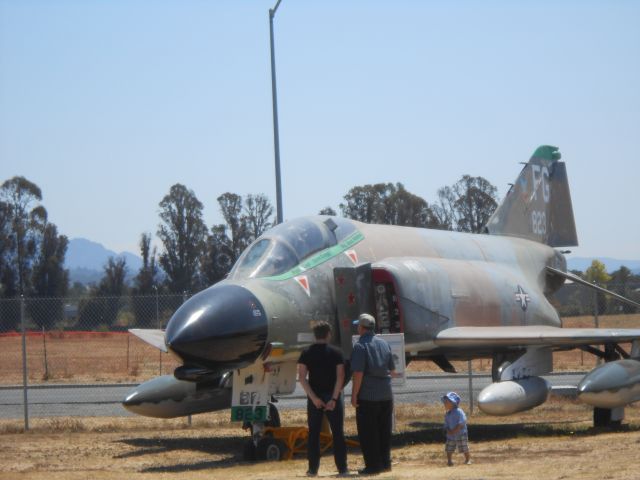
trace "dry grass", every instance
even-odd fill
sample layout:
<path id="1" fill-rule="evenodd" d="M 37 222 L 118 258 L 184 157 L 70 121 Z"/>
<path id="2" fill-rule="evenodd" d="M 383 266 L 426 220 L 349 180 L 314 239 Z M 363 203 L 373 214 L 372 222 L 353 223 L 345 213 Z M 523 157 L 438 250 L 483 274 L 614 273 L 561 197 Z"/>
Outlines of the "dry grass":
<path id="1" fill-rule="evenodd" d="M 44 337 L 40 334 L 28 336 L 26 342 L 28 363 L 27 368 L 30 383 L 42 383 L 48 381 L 59 383 L 128 382 L 141 381 L 158 375 L 170 373 L 179 365 L 173 356 L 163 353 L 134 336 L 127 333 L 61 332 L 49 332 Z M 0 336 L 0 348 L 3 353 L 3 367 L 0 371 L 0 384 L 14 384 L 22 382 L 22 345 L 20 336 Z"/>
<path id="2" fill-rule="evenodd" d="M 31 420 L 31 429 L 25 434 L 21 420 L 0 420 L 0 479 L 150 479 L 189 479 L 222 478 L 229 480 L 298 478 L 304 476 L 306 461 L 301 456 L 287 463 L 253 464 L 243 462 L 241 453 L 246 437 L 238 425 L 229 423 L 228 411 L 194 416 L 191 427 L 185 419 L 163 420 L 143 418 L 40 418 Z M 396 432 L 393 438 L 394 471 L 376 478 L 493 479 L 638 479 L 636 461 L 640 438 L 640 406 L 628 407 L 626 425 L 620 432 L 591 429 L 591 409 L 570 399 L 552 397 L 550 401 L 535 410 L 504 418 L 490 417 L 477 412 L 470 417 L 470 434 L 474 465 L 445 467 L 441 432 L 442 408 L 438 405 L 399 405 L 396 414 Z M 59 334 L 46 337 L 47 360 L 45 369 L 43 338 L 38 336 L 27 338 L 30 382 L 115 382 L 138 381 L 172 371 L 176 364 L 170 356 L 164 355 L 131 335 L 115 334 L 72 336 Z M 3 354 L 0 384 L 20 383 L 22 379 L 20 337 L 0 337 Z M 590 369 L 595 363 L 594 358 L 576 351 L 556 353 L 554 366 L 558 370 Z M 601 317 L 601 327 L 636 328 L 640 323 L 640 315 Z M 297 410 L 281 411 L 285 425 L 305 425 L 305 412 Z M 565 327 L 593 327 L 593 317 L 565 319 Z M 353 408 L 347 408 L 345 426 L 347 435 L 356 436 Z M 440 371 L 431 362 L 413 362 L 408 371 Z M 335 473 L 331 458 L 326 455 L 321 464 L 321 476 L 332 477 Z M 362 467 L 360 451 L 350 450 L 349 464 L 353 470 Z M 473 371 L 486 373 L 490 368 L 489 360 L 474 360 Z M 466 361 L 455 366 L 466 372 Z"/>
<path id="3" fill-rule="evenodd" d="M 11 432 L 10 422 L 3 422 L 0 438 L 0 479 L 43 479 L 50 480 L 95 478 L 100 479 L 198 479 L 222 478 L 229 480 L 298 478 L 304 476 L 306 462 L 302 454 L 288 462 L 251 464 L 243 461 L 241 453 L 246 437 L 237 424 L 228 423 L 228 411 L 194 417 L 191 428 L 184 420 L 124 419 L 104 419 L 86 418 L 74 421 L 41 421 L 27 434 Z M 502 418 L 476 414 L 470 416 L 470 436 L 474 465 L 445 467 L 441 426 L 443 411 L 441 405 L 398 405 L 395 432 L 393 439 L 393 472 L 375 478 L 422 479 L 512 479 L 637 479 L 636 453 L 640 435 L 640 407 L 627 408 L 627 423 L 621 431 L 596 430 L 590 427 L 590 409 L 573 401 L 554 397 L 548 403 L 533 411 Z M 288 425 L 305 424 L 304 411 L 282 411 L 283 422 Z M 320 477 L 334 477 L 335 473 L 332 458 L 326 454 L 321 461 Z M 350 449 L 349 464 L 353 471 L 363 466 L 359 449 Z M 353 410 L 348 408 L 345 424 L 347 435 L 355 436 Z"/>

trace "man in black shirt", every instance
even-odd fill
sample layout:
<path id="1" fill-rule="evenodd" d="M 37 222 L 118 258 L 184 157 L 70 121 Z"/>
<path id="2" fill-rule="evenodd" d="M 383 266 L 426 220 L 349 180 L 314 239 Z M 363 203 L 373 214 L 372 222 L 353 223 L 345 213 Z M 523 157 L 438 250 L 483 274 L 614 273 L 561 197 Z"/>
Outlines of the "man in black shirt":
<path id="1" fill-rule="evenodd" d="M 315 343 L 303 351 L 298 361 L 298 379 L 307 395 L 307 409 L 309 433 L 308 438 L 308 461 L 309 467 L 307 475 L 316 476 L 318 471 L 320 458 L 320 446 L 319 441 L 323 415 L 327 416 L 332 431 L 334 459 L 339 474 L 348 474 L 346 448 L 343 429 L 344 413 L 344 407 L 341 392 L 343 387 L 345 374 L 344 359 L 340 350 L 329 343 L 331 338 L 331 328 L 328 322 L 322 321 L 315 324 L 313 328 Z"/>

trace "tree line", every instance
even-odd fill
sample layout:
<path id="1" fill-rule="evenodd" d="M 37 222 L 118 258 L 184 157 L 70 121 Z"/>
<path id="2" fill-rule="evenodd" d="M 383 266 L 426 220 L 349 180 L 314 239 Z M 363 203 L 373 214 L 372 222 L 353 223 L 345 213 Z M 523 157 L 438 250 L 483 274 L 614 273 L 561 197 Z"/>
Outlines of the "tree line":
<path id="1" fill-rule="evenodd" d="M 633 313 L 639 310 L 631 306 L 603 293 L 577 285 L 571 285 L 570 287 L 566 286 L 558 291 L 555 296 L 556 306 L 561 316 L 595 315 Z M 640 275 L 634 275 L 628 267 L 622 266 L 611 273 L 607 273 L 605 264 L 597 260 L 593 260 L 591 265 L 583 272 L 574 269 L 573 273 L 590 282 L 608 289 L 624 297 L 640 302 Z"/>
<path id="2" fill-rule="evenodd" d="M 250 194 L 244 197 L 228 192 L 218 196 L 217 201 L 224 223 L 207 226 L 203 219 L 203 204 L 190 189 L 181 184 L 174 184 L 159 203 L 159 222 L 156 233 L 160 248 L 152 247 L 153 237 L 148 231 L 140 235 L 139 246 L 142 265 L 129 286 L 126 281 L 128 267 L 124 258 L 110 258 L 105 265 L 101 280 L 85 289 L 80 285 L 69 286 L 69 272 L 64 267 L 68 240 L 47 217 L 40 188 L 23 177 L 14 177 L 4 182 L 0 188 L 0 299 L 14 299 L 21 296 L 43 300 L 37 303 L 30 302 L 29 315 L 38 327 L 50 328 L 63 320 L 63 298 L 70 294 L 83 295 L 78 310 L 78 327 L 91 328 L 97 322 L 108 327 L 115 325 L 125 296 L 131 295 L 135 326 L 153 326 L 157 316 L 157 295 L 175 294 L 176 309 L 182 295 L 194 293 L 224 278 L 245 248 L 274 224 L 274 206 L 264 194 Z M 430 204 L 419 196 L 407 191 L 401 183 L 383 183 L 351 187 L 339 205 L 342 216 L 364 222 L 432 228 L 479 233 L 498 204 L 497 190 L 486 178 L 463 175 L 457 183 L 438 189 L 436 202 Z M 0 302 L 0 330 L 13 330 L 19 325 L 18 302 Z M 318 214 L 337 215 L 332 207 L 324 207 Z"/>

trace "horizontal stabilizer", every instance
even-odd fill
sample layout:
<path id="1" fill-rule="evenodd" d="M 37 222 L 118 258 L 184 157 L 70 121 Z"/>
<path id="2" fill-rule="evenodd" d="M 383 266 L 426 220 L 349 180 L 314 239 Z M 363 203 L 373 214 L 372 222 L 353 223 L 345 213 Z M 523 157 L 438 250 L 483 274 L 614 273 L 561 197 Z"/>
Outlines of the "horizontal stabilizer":
<path id="1" fill-rule="evenodd" d="M 505 326 L 501 327 L 457 327 L 446 329 L 438 333 L 434 342 L 438 347 L 461 348 L 488 348 L 511 347 L 539 346 L 562 347 L 576 347 L 582 345 L 587 345 L 611 343 L 630 342 L 640 338 L 640 329 L 611 329 L 589 328 L 562 328 L 547 326 Z"/>
<path id="2" fill-rule="evenodd" d="M 588 287 L 606 294 L 611 296 L 619 300 L 628 304 L 636 307 L 640 307 L 640 303 L 634 301 L 590 282 L 576 275 L 569 272 L 565 272 L 549 266 L 545 268 L 551 273 L 564 277 L 564 278 Z"/>
<path id="3" fill-rule="evenodd" d="M 129 329 L 128 331 L 142 340 L 166 353 L 168 352 L 165 342 L 165 334 L 163 330 L 159 329 Z"/>

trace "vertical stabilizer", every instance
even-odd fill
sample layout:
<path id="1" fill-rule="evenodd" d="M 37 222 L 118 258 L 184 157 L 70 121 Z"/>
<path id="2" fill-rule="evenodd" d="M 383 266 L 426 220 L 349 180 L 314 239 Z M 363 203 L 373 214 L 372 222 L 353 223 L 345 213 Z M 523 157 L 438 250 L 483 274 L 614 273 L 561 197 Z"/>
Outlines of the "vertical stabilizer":
<path id="1" fill-rule="evenodd" d="M 537 241 L 553 247 L 578 246 L 577 237 L 565 164 L 559 161 L 561 155 L 556 146 L 540 146 L 523 169 L 515 183 L 510 189 L 503 201 L 490 218 L 485 228 L 488 234 L 515 236 Z"/>

